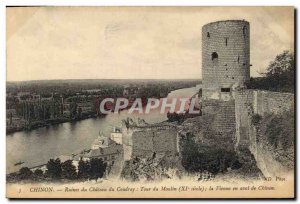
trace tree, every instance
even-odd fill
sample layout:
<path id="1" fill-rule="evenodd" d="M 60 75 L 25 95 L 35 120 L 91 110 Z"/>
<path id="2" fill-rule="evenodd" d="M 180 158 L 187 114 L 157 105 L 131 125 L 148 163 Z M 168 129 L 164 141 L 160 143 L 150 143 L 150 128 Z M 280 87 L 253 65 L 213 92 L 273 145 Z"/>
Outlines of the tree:
<path id="1" fill-rule="evenodd" d="M 62 168 L 60 159 L 59 158 L 57 159 L 50 159 L 48 162 L 46 166 L 47 167 L 46 176 L 54 180 L 57 180 L 61 178 Z"/>
<path id="2" fill-rule="evenodd" d="M 94 158 L 92 158 L 90 162 L 91 167 L 90 174 L 90 179 L 95 179 L 97 181 L 98 179 L 103 177 L 104 175 L 104 173 L 106 169 L 106 163 L 104 163 L 102 159 Z"/>
<path id="3" fill-rule="evenodd" d="M 264 134 L 268 140 L 270 144 L 274 146 L 276 149 L 279 145 L 285 150 L 286 150 L 290 148 L 293 148 L 294 144 L 294 137 L 295 133 L 294 122 L 294 112 L 290 111 L 286 112 L 281 113 L 283 114 L 274 115 L 270 115 L 268 120 L 263 124 L 261 124 L 266 126 Z"/>
<path id="4" fill-rule="evenodd" d="M 82 116 L 82 108 L 80 106 L 78 109 L 78 117 L 81 118 Z"/>
<path id="5" fill-rule="evenodd" d="M 62 170 L 62 178 L 72 180 L 76 179 L 77 175 L 76 171 L 76 167 L 72 164 L 72 160 L 68 160 L 61 164 Z"/>
<path id="6" fill-rule="evenodd" d="M 44 176 L 43 175 L 43 171 L 40 169 L 36 169 L 34 172 L 35 176 L 40 177 Z"/>
<path id="7" fill-rule="evenodd" d="M 286 50 L 282 53 L 276 56 L 275 60 L 270 63 L 267 69 L 267 71 L 266 76 L 270 76 L 281 75 L 287 72 L 294 72 L 294 54 L 289 52 L 289 51 Z"/>
<path id="8" fill-rule="evenodd" d="M 76 102 L 72 102 L 70 106 L 70 115 L 72 118 L 76 117 L 77 111 L 77 103 Z"/>
<path id="9" fill-rule="evenodd" d="M 32 178 L 33 172 L 27 167 L 22 167 L 19 171 L 19 177 L 21 180 L 25 180 L 30 179 Z"/>
<path id="10" fill-rule="evenodd" d="M 45 117 L 45 119 L 49 119 L 51 116 L 50 107 L 48 104 L 43 107 L 45 107 L 44 111 Z"/>
<path id="11" fill-rule="evenodd" d="M 277 55 L 275 59 L 271 62 L 267 68 L 267 69 L 266 73 L 262 73 L 264 77 L 255 78 L 251 78 L 249 84 L 246 86 L 251 89 L 261 89 L 274 91 L 285 92 L 294 92 L 295 65 L 294 58 L 294 53 L 290 53 L 289 51 L 283 51 L 281 54 Z"/>
<path id="12" fill-rule="evenodd" d="M 81 179 L 88 179 L 89 177 L 90 171 L 90 167 L 91 169 L 90 163 L 89 161 L 85 161 L 81 159 L 78 164 L 78 178 Z"/>

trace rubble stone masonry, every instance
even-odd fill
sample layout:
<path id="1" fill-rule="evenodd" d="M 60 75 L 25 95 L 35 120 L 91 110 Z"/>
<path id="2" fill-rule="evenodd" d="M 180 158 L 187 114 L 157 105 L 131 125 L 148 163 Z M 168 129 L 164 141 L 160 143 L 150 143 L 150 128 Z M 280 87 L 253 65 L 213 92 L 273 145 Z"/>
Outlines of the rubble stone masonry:
<path id="1" fill-rule="evenodd" d="M 178 151 L 177 146 L 177 132 L 175 128 L 170 128 L 172 129 L 158 130 L 138 131 L 133 133 L 132 139 L 133 141 L 132 156 L 135 157 L 135 156 L 142 157 L 151 157 L 154 153 L 157 154 L 166 152 L 170 152 L 175 153 Z"/>
<path id="2" fill-rule="evenodd" d="M 178 142 L 178 138 L 176 126 L 168 125 L 161 125 L 160 124 L 156 125 L 136 126 L 124 127 L 122 129 L 123 140 L 124 156 L 124 160 L 129 160 L 136 156 L 141 157 L 147 157 L 151 156 L 155 153 L 162 153 L 164 152 L 175 153 L 179 151 Z"/>
<path id="3" fill-rule="evenodd" d="M 251 90 L 242 90 L 234 92 L 235 102 L 235 106 L 236 128 L 236 138 L 238 144 L 245 144 L 251 148 L 256 145 L 256 136 L 255 130 L 251 123 L 252 123 L 252 115 L 257 114 L 263 116 L 266 114 L 279 114 L 285 111 L 294 110 L 294 94 L 290 93 L 273 92 L 269 91 L 259 90 Z"/>

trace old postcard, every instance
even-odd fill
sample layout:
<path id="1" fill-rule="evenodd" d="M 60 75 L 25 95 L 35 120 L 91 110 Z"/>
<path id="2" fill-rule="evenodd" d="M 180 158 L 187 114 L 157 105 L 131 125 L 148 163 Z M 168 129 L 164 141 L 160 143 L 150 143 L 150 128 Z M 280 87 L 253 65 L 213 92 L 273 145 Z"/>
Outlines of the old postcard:
<path id="1" fill-rule="evenodd" d="M 6 31 L 7 59 L 6 107 L 6 197 L 11 198 L 295 198 L 295 106 L 294 7 L 72 7 L 44 6 L 38 7 L 6 7 L 7 25 Z"/>

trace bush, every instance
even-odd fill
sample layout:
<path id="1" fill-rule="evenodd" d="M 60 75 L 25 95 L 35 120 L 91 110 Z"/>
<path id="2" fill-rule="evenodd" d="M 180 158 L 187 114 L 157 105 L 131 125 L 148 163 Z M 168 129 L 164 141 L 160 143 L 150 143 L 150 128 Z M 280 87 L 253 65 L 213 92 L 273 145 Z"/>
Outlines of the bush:
<path id="1" fill-rule="evenodd" d="M 277 148 L 280 143 L 282 147 L 282 148 L 286 150 L 294 145 L 294 133 L 295 135 L 294 128 L 294 113 L 292 112 L 286 112 L 279 115 L 277 115 L 271 116 L 271 120 L 266 123 L 266 129 L 265 134 L 270 144 Z"/>
<path id="2" fill-rule="evenodd" d="M 189 172 L 194 172 L 208 171 L 211 173 L 216 174 L 220 172 L 226 171 L 228 167 L 234 168 L 238 168 L 241 166 L 237 163 L 233 163 L 237 161 L 237 157 L 234 151 L 227 149 L 221 145 L 212 144 L 208 144 L 204 145 L 205 144 L 196 143 L 193 135 L 191 135 L 185 139 L 181 141 L 182 150 L 181 155 L 182 153 L 182 164 L 185 169 Z"/>
<path id="3" fill-rule="evenodd" d="M 90 163 L 89 161 L 85 161 L 81 159 L 78 164 L 78 178 L 81 179 L 87 179 L 89 178 L 90 170 Z"/>
<path id="4" fill-rule="evenodd" d="M 254 89 L 260 89 L 273 91 L 284 92 L 291 92 L 293 93 L 295 89 L 294 85 L 295 81 L 294 82 L 295 76 L 295 72 L 294 53 L 290 53 L 289 51 L 283 51 L 281 54 L 277 55 L 275 59 L 271 62 L 267 68 L 267 72 L 266 73 L 262 73 L 264 77 L 255 78 L 251 78 L 249 83 L 247 84 L 247 88 Z"/>
<path id="5" fill-rule="evenodd" d="M 40 169 L 36 169 L 34 172 L 35 176 L 39 177 L 43 177 L 43 171 Z"/>
<path id="6" fill-rule="evenodd" d="M 97 181 L 98 179 L 103 177 L 107 166 L 106 162 L 105 164 L 102 159 L 94 158 L 93 157 L 90 161 L 90 168 L 91 168 L 89 172 L 89 178 L 91 179 L 95 179 Z"/>
<path id="7" fill-rule="evenodd" d="M 19 179 L 24 180 L 32 179 L 33 173 L 28 167 L 23 167 L 19 170 L 19 174 L 18 175 Z"/>
<path id="8" fill-rule="evenodd" d="M 76 167 L 72 164 L 72 160 L 68 160 L 63 163 L 62 164 L 62 178 L 70 180 L 73 180 L 77 178 Z"/>
<path id="9" fill-rule="evenodd" d="M 258 114 L 254 114 L 252 117 L 252 124 L 254 125 L 258 125 L 261 120 L 262 120 L 262 116 L 261 116 Z"/>
<path id="10" fill-rule="evenodd" d="M 62 168 L 60 159 L 50 159 L 47 164 L 46 166 L 47 170 L 45 174 L 46 174 L 47 177 L 52 179 L 53 180 L 59 180 L 61 178 Z"/>

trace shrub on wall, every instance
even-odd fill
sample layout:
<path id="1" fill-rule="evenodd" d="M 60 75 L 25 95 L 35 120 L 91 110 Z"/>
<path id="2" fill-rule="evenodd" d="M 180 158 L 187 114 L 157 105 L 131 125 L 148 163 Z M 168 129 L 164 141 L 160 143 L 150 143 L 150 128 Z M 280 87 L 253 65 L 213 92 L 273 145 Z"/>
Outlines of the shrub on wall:
<path id="1" fill-rule="evenodd" d="M 257 125 L 258 125 L 262 118 L 262 116 L 258 114 L 254 114 L 252 117 L 252 124 L 256 126 Z"/>
<path id="2" fill-rule="evenodd" d="M 267 137 L 271 145 L 272 144 L 276 149 L 280 144 L 284 150 L 294 146 L 294 113 L 292 112 L 286 112 L 280 115 L 274 115 L 271 119 L 266 125 L 266 130 L 265 134 Z"/>
<path id="3" fill-rule="evenodd" d="M 217 174 L 217 173 L 226 171 L 229 167 L 233 169 L 241 167 L 238 163 L 238 159 L 233 149 L 227 147 L 227 144 L 220 145 L 220 140 L 217 145 L 215 142 L 204 144 L 195 142 L 195 136 L 191 135 L 188 135 L 187 138 L 181 140 L 181 145 L 182 165 L 186 171 L 194 173 L 199 172 L 207 171 L 213 174 Z"/>

